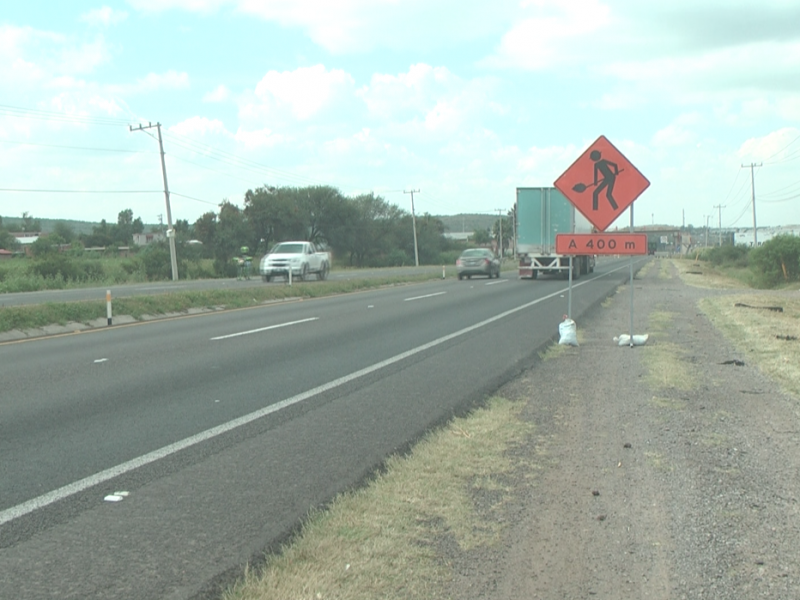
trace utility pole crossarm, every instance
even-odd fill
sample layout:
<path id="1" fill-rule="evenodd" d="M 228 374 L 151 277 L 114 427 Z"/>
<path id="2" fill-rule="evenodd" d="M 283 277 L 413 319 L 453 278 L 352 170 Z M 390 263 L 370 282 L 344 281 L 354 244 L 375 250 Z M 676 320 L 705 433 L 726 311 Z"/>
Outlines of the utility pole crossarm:
<path id="1" fill-rule="evenodd" d="M 157 130 L 160 154 L 166 206 L 168 230 L 167 234 L 170 250 L 172 278 L 174 282 L 178 280 L 178 272 L 175 243 L 175 234 L 172 221 L 171 210 L 164 151 L 160 123 L 153 124 L 149 121 L 147 126 L 140 125 L 137 127 L 129 126 L 129 131 L 144 131 L 147 129 L 156 128 Z"/>

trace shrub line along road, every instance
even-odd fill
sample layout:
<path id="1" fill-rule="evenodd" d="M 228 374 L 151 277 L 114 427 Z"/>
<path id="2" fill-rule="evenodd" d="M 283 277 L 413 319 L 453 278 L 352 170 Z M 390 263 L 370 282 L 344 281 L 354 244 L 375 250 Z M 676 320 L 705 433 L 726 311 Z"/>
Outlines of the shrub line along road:
<path id="1" fill-rule="evenodd" d="M 363 479 L 389 454 L 403 448 L 430 428 L 486 396 L 534 361 L 536 350 L 552 338 L 567 306 L 565 281 L 474 280 L 465 282 L 447 280 L 308 301 L 129 326 L 0 346 L 3 367 L 3 418 L 0 422 L 0 565 L 0 598 L 188 598 L 200 593 L 215 575 L 236 568 L 290 531 L 309 510 Z M 573 285 L 573 315 L 578 319 L 628 278 L 628 261 L 609 261 Z M 103 498 L 116 491 L 130 492 L 120 503 L 104 502 Z"/>
<path id="2" fill-rule="evenodd" d="M 111 285 L 99 287 L 12 293 L 0 294 L 0 306 L 17 306 L 41 304 L 53 302 L 72 302 L 98 300 L 105 300 L 107 290 L 111 289 L 113 298 L 166 294 L 176 292 L 217 290 L 218 289 L 241 289 L 247 287 L 270 285 L 286 285 L 286 281 L 280 278 L 268 284 L 263 283 L 260 276 L 256 275 L 249 280 L 222 279 L 182 280 L 175 282 L 149 282 L 133 284 Z M 421 274 L 441 273 L 442 266 L 423 266 L 419 267 L 403 267 L 380 269 L 337 270 L 329 273 L 327 278 L 334 281 L 361 278 L 390 277 L 395 274 L 406 276 Z M 446 267 L 452 276 L 455 271 L 455 267 Z M 316 278 L 310 277 L 311 282 Z"/>

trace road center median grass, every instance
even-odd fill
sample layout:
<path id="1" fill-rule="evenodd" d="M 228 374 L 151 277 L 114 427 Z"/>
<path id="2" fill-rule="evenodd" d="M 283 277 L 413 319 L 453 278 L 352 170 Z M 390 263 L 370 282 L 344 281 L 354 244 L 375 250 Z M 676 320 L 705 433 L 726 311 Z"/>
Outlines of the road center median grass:
<path id="1" fill-rule="evenodd" d="M 282 300 L 312 298 L 367 290 L 387 286 L 421 282 L 439 278 L 432 274 L 418 275 L 396 275 L 372 278 L 356 278 L 340 281 L 319 281 L 279 285 L 254 286 L 235 290 L 225 289 L 202 291 L 189 291 L 147 296 L 113 299 L 113 314 L 119 316 L 124 315 L 140 320 L 147 316 L 154 317 L 186 312 L 192 309 L 218 310 L 250 307 Z M 65 325 L 71 322 L 86 324 L 94 320 L 106 318 L 106 300 L 80 302 L 48 303 L 36 305 L 0 307 L 0 332 L 41 328 L 50 325 Z"/>

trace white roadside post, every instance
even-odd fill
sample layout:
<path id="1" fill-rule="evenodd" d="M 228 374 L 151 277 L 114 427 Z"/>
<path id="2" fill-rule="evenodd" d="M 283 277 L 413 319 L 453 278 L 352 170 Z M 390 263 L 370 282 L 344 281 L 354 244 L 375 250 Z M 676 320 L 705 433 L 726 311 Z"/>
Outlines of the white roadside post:
<path id="1" fill-rule="evenodd" d="M 112 325 L 112 313 L 111 294 L 110 290 L 106 290 L 106 297 L 107 319 L 107 325 L 110 326 Z"/>

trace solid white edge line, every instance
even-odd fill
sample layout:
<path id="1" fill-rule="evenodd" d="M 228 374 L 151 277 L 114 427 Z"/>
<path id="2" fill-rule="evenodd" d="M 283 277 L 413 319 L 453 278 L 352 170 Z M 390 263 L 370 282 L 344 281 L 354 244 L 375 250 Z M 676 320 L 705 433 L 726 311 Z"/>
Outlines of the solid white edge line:
<path id="1" fill-rule="evenodd" d="M 412 301 L 443 295 L 447 293 L 446 291 L 440 291 L 442 292 L 433 293 L 421 296 L 413 297 L 408 298 L 404 299 L 404 302 Z"/>
<path id="2" fill-rule="evenodd" d="M 220 336 L 209 338 L 212 341 L 227 339 L 251 334 L 265 331 L 313 321 L 318 320 L 320 317 L 315 317 L 279 324 L 251 330 Z"/>
<path id="3" fill-rule="evenodd" d="M 542 302 L 561 295 L 565 290 L 559 290 L 550 294 L 499 314 L 473 325 L 442 337 L 302 393 L 184 439 L 62 487 L 7 509 L 0 511 L 0 526 L 61 500 L 136 469 L 223 434 L 335 388 L 483 327 Z M 572 283 L 574 288 L 591 282 L 597 277 L 577 283 Z M 609 274 L 629 266 L 625 265 L 609 272 Z"/>

